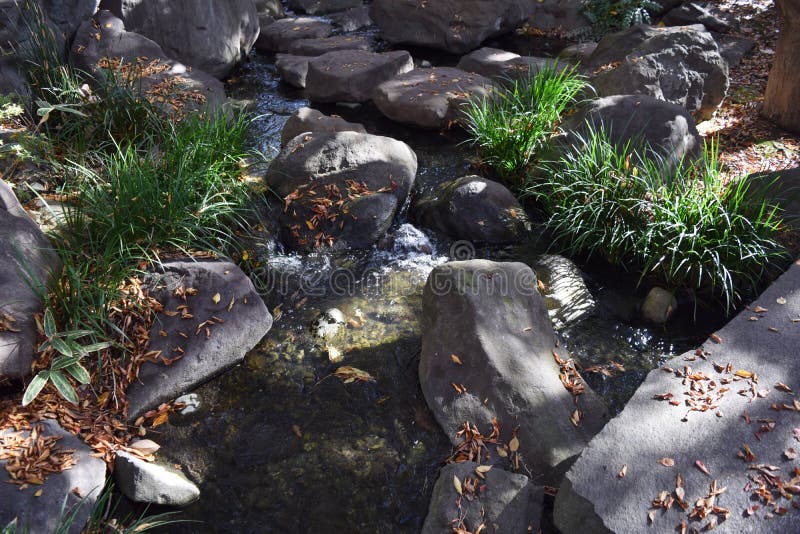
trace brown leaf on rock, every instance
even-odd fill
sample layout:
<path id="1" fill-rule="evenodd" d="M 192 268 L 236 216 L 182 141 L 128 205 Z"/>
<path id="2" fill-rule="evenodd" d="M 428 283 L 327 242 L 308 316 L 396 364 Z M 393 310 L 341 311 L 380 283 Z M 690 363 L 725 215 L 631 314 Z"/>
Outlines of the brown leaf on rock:
<path id="1" fill-rule="evenodd" d="M 710 472 L 705 465 L 701 460 L 696 460 L 695 462 L 695 466 L 701 471 L 705 474 L 710 476 L 711 474 Z"/>
<path id="2" fill-rule="evenodd" d="M 665 457 L 662 458 L 657 461 L 662 465 L 666 467 L 673 467 L 675 464 L 675 460 L 671 458 Z"/>
<path id="3" fill-rule="evenodd" d="M 626 476 L 627 472 L 628 465 L 626 464 L 624 464 L 618 473 L 618 477 L 620 478 L 624 478 Z"/>

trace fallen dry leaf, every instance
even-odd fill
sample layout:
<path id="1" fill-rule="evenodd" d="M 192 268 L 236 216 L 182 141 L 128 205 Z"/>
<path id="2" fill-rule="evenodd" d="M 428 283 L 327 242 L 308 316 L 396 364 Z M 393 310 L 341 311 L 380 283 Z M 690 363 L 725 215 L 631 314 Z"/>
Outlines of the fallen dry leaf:
<path id="1" fill-rule="evenodd" d="M 710 476 L 711 474 L 710 472 L 702 461 L 698 460 L 695 461 L 695 466 L 701 471 L 705 474 Z"/>
<path id="2" fill-rule="evenodd" d="M 664 457 L 657 461 L 662 465 L 666 467 L 672 467 L 676 464 L 675 463 L 674 459 L 666 457 Z"/>
<path id="3" fill-rule="evenodd" d="M 453 354 L 452 353 L 450 357 L 453 362 L 454 363 L 458 365 L 463 365 L 462 361 L 460 359 L 457 355 Z"/>
<path id="4" fill-rule="evenodd" d="M 624 464 L 618 474 L 619 479 L 620 478 L 624 478 L 626 476 L 628 465 L 626 464 Z"/>

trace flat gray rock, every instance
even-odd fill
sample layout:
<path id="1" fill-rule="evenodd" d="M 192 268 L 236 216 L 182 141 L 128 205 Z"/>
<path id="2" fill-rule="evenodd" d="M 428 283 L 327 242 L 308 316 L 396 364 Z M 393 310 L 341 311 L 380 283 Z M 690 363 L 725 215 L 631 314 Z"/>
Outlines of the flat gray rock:
<path id="1" fill-rule="evenodd" d="M 285 124 L 281 134 L 281 144 L 284 145 L 289 141 L 298 135 L 305 132 L 320 132 L 327 133 L 343 131 L 352 131 L 362 133 L 367 133 L 363 125 L 349 122 L 337 116 L 328 116 L 316 110 L 307 107 L 303 107 L 290 116 Z"/>
<path id="2" fill-rule="evenodd" d="M 702 346 L 704 358 L 691 351 L 667 361 L 660 369 L 653 369 L 623 410 L 591 442 L 567 474 L 555 501 L 555 525 L 563 532 L 634 532 L 675 533 L 682 521 L 699 531 L 707 531 L 714 520 L 719 532 L 800 532 L 800 515 L 789 498 L 782 497 L 776 486 L 779 480 L 786 485 L 796 477 L 795 451 L 800 450 L 796 391 L 800 391 L 800 367 L 797 362 L 800 332 L 800 260 L 719 332 Z M 652 525 L 648 525 L 648 515 L 662 491 L 675 498 L 677 475 L 682 476 L 686 512 L 677 505 L 654 511 Z M 712 484 L 727 490 L 717 495 L 715 505 L 731 511 L 723 522 L 722 510 L 705 515 L 705 505 L 697 499 L 707 499 Z M 771 495 L 773 502 L 768 504 L 755 493 L 763 483 L 762 498 Z M 698 504 L 704 519 L 688 517 Z M 687 403 L 692 403 L 705 411 L 691 411 Z M 702 463 L 710 474 L 703 473 L 695 462 Z M 627 465 L 625 477 L 617 475 Z"/>
<path id="3" fill-rule="evenodd" d="M 289 46 L 289 54 L 301 56 L 318 56 L 330 52 L 345 50 L 371 50 L 371 46 L 367 39 L 361 36 L 343 35 L 313 39 L 303 39 L 295 41 Z"/>
<path id="4" fill-rule="evenodd" d="M 462 57 L 456 67 L 465 71 L 475 73 L 493 80 L 504 85 L 514 81 L 521 81 L 529 79 L 545 66 L 559 64 L 551 58 L 544 58 L 528 56 L 523 56 L 507 51 L 488 47 L 484 47 Z M 560 68 L 565 68 L 570 65 L 564 64 Z"/>
<path id="5" fill-rule="evenodd" d="M 362 0 L 288 0 L 288 8 L 312 15 L 319 15 L 342 11 L 363 5 Z"/>
<path id="6" fill-rule="evenodd" d="M 346 11 L 330 14 L 327 18 L 333 22 L 342 32 L 354 32 L 372 26 L 373 22 L 369 14 L 369 6 L 365 5 L 353 8 Z"/>
<path id="7" fill-rule="evenodd" d="M 283 82 L 298 88 L 305 88 L 309 62 L 312 58 L 308 56 L 298 56 L 280 53 L 276 55 L 275 66 Z"/>
<path id="8" fill-rule="evenodd" d="M 500 438 L 509 443 L 513 429 L 517 428 L 519 459 L 537 483 L 557 485 L 564 473 L 606 421 L 605 409 L 599 398 L 577 378 L 582 393 L 576 397 L 566 389 L 559 376 L 562 371 L 553 354 L 568 361 L 567 351 L 556 347 L 556 337 L 543 299 L 537 289 L 536 276 L 527 264 L 472 260 L 448 263 L 434 268 L 429 276 L 423 293 L 422 342 L 419 370 L 421 387 L 428 405 L 445 433 L 456 446 L 462 441 L 457 435 L 466 421 L 476 426 L 484 436 L 489 435 L 495 417 L 499 424 Z M 504 464 L 507 459 L 493 455 L 485 463 Z"/>
<path id="9" fill-rule="evenodd" d="M 563 33 L 574 36 L 587 31 L 592 26 L 583 14 L 586 6 L 585 0 L 537 0 L 534 6 L 534 12 L 525 23 L 528 27 L 546 31 L 558 30 Z"/>
<path id="10" fill-rule="evenodd" d="M 383 114 L 394 121 L 422 128 L 437 129 L 446 127 L 453 122 L 460 122 L 463 118 L 462 106 L 471 98 L 489 95 L 493 81 L 480 75 L 449 67 L 433 68 L 418 68 L 380 84 L 374 91 L 372 98 L 374 103 Z"/>
<path id="11" fill-rule="evenodd" d="M 8 184 L 0 179 L 0 278 L 0 376 L 22 378 L 30 374 L 35 355 L 38 334 L 34 315 L 42 312 L 43 304 L 40 295 L 45 294 L 53 276 L 61 273 L 61 260 L 52 245 L 39 228 L 22 207 Z"/>
<path id="12" fill-rule="evenodd" d="M 422 529 L 422 534 L 452 534 L 457 526 L 475 533 L 482 523 L 487 531 L 502 534 L 519 534 L 529 532 L 538 532 L 542 510 L 543 488 L 534 485 L 526 476 L 494 468 L 482 474 L 484 478 L 480 478 L 476 471 L 479 464 L 469 461 L 446 465 L 442 468 L 433 490 L 428 513 Z M 458 478 L 462 488 L 462 496 L 456 492 L 454 479 Z M 474 492 L 465 491 L 465 487 L 471 487 L 473 481 L 476 487 Z"/>
<path id="13" fill-rule="evenodd" d="M 293 42 L 297 40 L 328 37 L 333 31 L 333 26 L 329 23 L 310 17 L 288 17 L 279 20 L 263 28 L 255 44 L 256 49 L 260 52 L 281 52 L 286 53 Z"/>
<path id="14" fill-rule="evenodd" d="M 65 507 L 65 515 L 74 510 L 75 517 L 68 531 L 57 531 L 79 534 L 85 525 L 105 484 L 106 466 L 104 460 L 90 456 L 93 450 L 82 441 L 60 427 L 55 421 L 46 420 L 34 425 L 39 428 L 38 433 L 41 437 L 60 436 L 54 447 L 64 451 L 74 451 L 73 457 L 76 462 L 71 468 L 56 474 L 52 474 L 46 478 L 43 485 L 32 485 L 21 491 L 19 485 L 9 483 L 10 477 L 4 466 L 7 460 L 0 460 L 0 525 L 5 526 L 17 517 L 18 532 L 34 534 L 51 534 L 56 531 L 59 515 Z M 0 430 L 0 444 L 3 437 L 12 433 L 13 429 Z M 30 436 L 29 431 L 23 431 L 21 435 L 26 438 Z M 35 494 L 40 488 L 42 492 L 38 498 Z"/>
<path id="15" fill-rule="evenodd" d="M 681 5 L 669 11 L 660 21 L 667 26 L 686 26 L 696 24 L 701 24 L 711 31 L 722 33 L 726 33 L 735 27 L 736 23 L 735 17 L 730 13 L 723 11 L 718 7 L 710 2 L 686 2 Z"/>
<path id="16" fill-rule="evenodd" d="M 247 352 L 255 346 L 272 326 L 272 318 L 249 278 L 233 263 L 221 261 L 215 262 L 172 261 L 163 263 L 163 271 L 149 275 L 146 282 L 152 296 L 163 305 L 163 312 L 159 314 L 150 332 L 150 350 L 161 351 L 159 363 L 146 362 L 140 369 L 138 381 L 133 383 L 126 392 L 129 402 L 129 419 L 134 420 L 144 412 L 191 390 L 241 361 Z M 167 366 L 163 361 L 181 357 Z"/>
<path id="17" fill-rule="evenodd" d="M 306 81 L 306 93 L 310 100 L 324 103 L 347 102 L 364 102 L 370 99 L 375 87 L 413 69 L 413 59 L 407 51 L 396 51 L 381 53 L 359 50 L 343 50 L 328 53 L 312 59 L 309 63 Z"/>
<path id="18" fill-rule="evenodd" d="M 124 451 L 119 451 L 116 456 L 114 475 L 116 486 L 124 495 L 135 502 L 174 506 L 184 506 L 198 499 L 200 495 L 200 491 L 198 487 L 184 476 L 181 472 L 169 466 L 164 466 L 146 461 Z"/>

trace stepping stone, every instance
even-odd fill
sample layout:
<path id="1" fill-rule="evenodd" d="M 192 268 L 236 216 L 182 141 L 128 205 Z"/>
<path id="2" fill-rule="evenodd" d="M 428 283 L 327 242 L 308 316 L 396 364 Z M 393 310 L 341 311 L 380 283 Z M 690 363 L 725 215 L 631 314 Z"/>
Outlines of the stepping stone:
<path id="1" fill-rule="evenodd" d="M 305 88 L 308 70 L 308 65 L 311 57 L 307 56 L 298 56 L 280 53 L 276 55 L 276 68 L 282 80 L 288 84 L 300 88 Z"/>
<path id="2" fill-rule="evenodd" d="M 360 36 L 339 35 L 335 36 L 315 39 L 304 39 L 293 42 L 289 48 L 289 53 L 294 55 L 303 56 L 319 56 L 329 52 L 345 50 L 362 50 L 367 51 L 371 50 L 371 46 L 365 38 Z"/>
<path id="3" fill-rule="evenodd" d="M 383 83 L 376 88 L 373 97 L 374 103 L 385 116 L 397 122 L 422 128 L 435 129 L 445 128 L 453 122 L 460 122 L 463 117 L 461 107 L 472 97 L 481 97 L 489 94 L 493 81 L 480 75 L 449 67 L 415 69 Z"/>
<path id="4" fill-rule="evenodd" d="M 486 47 L 482 48 L 462 57 L 456 68 L 469 72 L 476 73 L 500 83 L 507 84 L 516 80 L 526 80 L 533 76 L 543 67 L 547 65 L 558 64 L 553 59 L 524 56 L 498 49 Z M 560 65 L 565 69 L 569 65 Z"/>
<path id="5" fill-rule="evenodd" d="M 362 5 L 362 0 L 289 0 L 288 5 L 291 9 L 312 15 L 317 15 L 343 11 L 348 9 L 355 8 Z"/>
<path id="6" fill-rule="evenodd" d="M 349 122 L 337 116 L 328 116 L 316 110 L 307 107 L 303 107 L 298 110 L 292 115 L 288 119 L 281 133 L 281 144 L 284 145 L 289 141 L 298 135 L 305 132 L 324 132 L 353 131 L 363 133 L 367 133 L 363 125 Z"/>
<path id="7" fill-rule="evenodd" d="M 310 100 L 318 102 L 364 102 L 369 100 L 375 87 L 384 82 L 413 69 L 413 59 L 407 51 L 397 51 L 380 53 L 358 50 L 344 50 L 346 51 L 329 52 L 310 61 L 306 81 L 306 93 Z"/>
<path id="8" fill-rule="evenodd" d="M 329 23 L 310 17 L 292 17 L 281 19 L 262 29 L 255 45 L 256 50 L 260 52 L 287 52 L 292 43 L 298 40 L 328 37 L 333 31 L 333 26 Z"/>
<path id="9" fill-rule="evenodd" d="M 339 27 L 342 32 L 354 32 L 373 25 L 374 24 L 369 14 L 369 6 L 364 5 L 345 11 L 329 15 L 327 18 L 332 21 L 335 25 Z"/>

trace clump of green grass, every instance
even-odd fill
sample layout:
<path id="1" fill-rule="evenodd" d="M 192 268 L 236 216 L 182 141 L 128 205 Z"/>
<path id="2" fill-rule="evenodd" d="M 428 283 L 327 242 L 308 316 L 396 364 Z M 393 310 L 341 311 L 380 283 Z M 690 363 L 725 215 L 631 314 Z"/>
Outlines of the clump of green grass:
<path id="1" fill-rule="evenodd" d="M 590 129 L 589 133 L 566 151 L 559 160 L 546 163 L 543 167 L 544 181 L 529 184 L 525 192 L 536 199 L 546 215 L 546 224 L 558 241 L 572 254 L 597 255 L 615 265 L 633 267 L 641 271 L 643 277 L 650 277 L 672 288 L 688 288 L 721 304 L 729 311 L 770 275 L 779 273 L 788 260 L 787 252 L 778 239 L 781 223 L 778 209 L 770 204 L 763 187 L 754 189 L 744 178 L 726 183 L 718 166 L 715 146 L 707 147 L 703 158 L 693 164 L 665 165 L 652 151 L 635 149 L 631 144 L 616 147 L 603 131 Z"/>
<path id="2" fill-rule="evenodd" d="M 508 88 L 496 87 L 490 95 L 471 101 L 465 108 L 467 120 L 466 129 L 473 145 L 477 146 L 483 159 L 503 181 L 516 186 L 522 183 L 537 152 L 549 139 L 565 110 L 576 101 L 577 96 L 588 84 L 577 72 L 575 67 L 564 67 L 554 64 L 545 66 L 524 80 L 513 81 Z"/>

